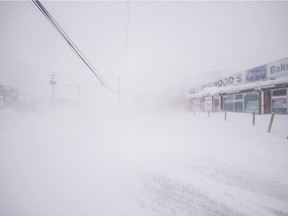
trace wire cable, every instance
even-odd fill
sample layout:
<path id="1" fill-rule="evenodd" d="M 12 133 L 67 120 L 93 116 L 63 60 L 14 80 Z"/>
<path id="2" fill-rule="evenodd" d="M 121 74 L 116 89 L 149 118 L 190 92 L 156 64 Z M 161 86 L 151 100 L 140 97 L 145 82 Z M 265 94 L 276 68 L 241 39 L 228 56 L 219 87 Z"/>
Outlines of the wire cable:
<path id="1" fill-rule="evenodd" d="M 124 55 L 124 85 L 126 89 L 127 82 L 126 84 L 127 74 L 127 69 L 128 55 L 128 51 L 129 37 L 130 21 L 130 0 L 127 0 L 126 3 L 126 17 L 125 34 L 125 46 L 124 50 L 125 48 Z"/>
<path id="2" fill-rule="evenodd" d="M 101 75 L 94 67 L 80 50 L 76 45 L 69 37 L 60 26 L 47 10 L 41 3 L 39 0 L 31 0 L 40 11 L 48 20 L 56 29 L 61 35 L 69 45 L 75 53 L 85 64 L 89 69 L 96 77 L 103 86 L 110 90 L 112 89 L 105 83 L 105 81 Z"/>

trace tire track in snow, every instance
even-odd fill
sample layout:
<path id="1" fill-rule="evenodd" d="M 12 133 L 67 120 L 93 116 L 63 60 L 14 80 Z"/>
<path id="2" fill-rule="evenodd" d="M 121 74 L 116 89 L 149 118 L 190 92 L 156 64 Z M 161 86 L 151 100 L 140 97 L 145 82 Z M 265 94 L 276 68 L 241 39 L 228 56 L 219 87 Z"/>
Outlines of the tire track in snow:
<path id="1" fill-rule="evenodd" d="M 252 173 L 242 170 L 235 166 L 228 165 L 216 160 L 211 160 L 207 163 L 195 164 L 195 163 L 187 165 L 190 169 L 201 174 L 206 177 L 223 183 L 228 185 L 253 192 L 280 200 L 288 201 L 288 185 L 282 184 L 270 179 L 263 178 Z"/>
<path id="2" fill-rule="evenodd" d="M 149 200 L 143 201 L 144 200 L 139 201 L 142 207 L 147 208 L 161 215 L 169 216 L 173 215 L 182 216 L 199 216 L 203 215 L 208 216 L 213 216 L 217 215 L 226 216 L 242 216 L 243 214 L 239 213 L 223 204 L 215 201 L 211 199 L 197 188 L 191 185 L 186 185 L 180 182 L 174 180 L 163 175 L 156 174 L 145 172 L 139 172 L 140 177 L 144 188 L 144 193 Z"/>

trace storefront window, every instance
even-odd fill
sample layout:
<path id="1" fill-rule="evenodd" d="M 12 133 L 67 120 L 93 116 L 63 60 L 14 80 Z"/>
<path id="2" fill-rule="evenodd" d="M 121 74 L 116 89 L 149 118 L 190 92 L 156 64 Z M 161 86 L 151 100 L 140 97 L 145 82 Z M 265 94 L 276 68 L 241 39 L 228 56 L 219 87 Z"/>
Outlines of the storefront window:
<path id="1" fill-rule="evenodd" d="M 250 93 L 252 94 L 247 94 L 244 96 L 245 112 L 250 113 L 254 113 L 252 112 L 259 113 L 259 94 L 255 93 Z"/>
<path id="2" fill-rule="evenodd" d="M 233 95 L 228 95 L 223 97 L 224 99 L 224 103 L 233 103 L 234 102 L 233 97 Z"/>
<path id="3" fill-rule="evenodd" d="M 288 106 L 287 107 L 288 102 L 287 97 L 287 89 L 277 89 L 272 91 L 272 98 L 271 102 L 272 112 L 276 112 L 278 114 L 287 114 L 287 110 Z"/>
<path id="4" fill-rule="evenodd" d="M 228 95 L 223 97 L 224 101 L 224 111 L 226 111 L 233 112 L 234 110 L 234 102 L 233 95 Z"/>
<path id="5" fill-rule="evenodd" d="M 233 105 L 235 104 L 231 103 L 224 103 L 224 111 L 233 112 L 234 110 L 234 106 Z"/>
<path id="6" fill-rule="evenodd" d="M 213 97 L 213 111 L 216 112 L 220 111 L 220 101 L 219 97 Z"/>
<path id="7" fill-rule="evenodd" d="M 214 107 L 219 107 L 219 99 L 218 98 L 216 99 L 213 100 Z"/>
<path id="8" fill-rule="evenodd" d="M 287 89 L 281 89 L 279 90 L 273 90 L 272 95 L 273 96 L 286 96 L 287 94 Z"/>
<path id="9" fill-rule="evenodd" d="M 237 94 L 239 95 L 235 95 L 235 100 L 239 100 L 243 99 L 243 94 Z"/>
<path id="10" fill-rule="evenodd" d="M 242 102 L 237 101 L 236 103 L 235 101 L 235 112 L 243 112 L 243 102 L 241 101 Z"/>
<path id="11" fill-rule="evenodd" d="M 277 99 L 272 99 L 272 111 L 277 113 L 278 114 L 287 114 L 287 98 L 275 98 Z"/>

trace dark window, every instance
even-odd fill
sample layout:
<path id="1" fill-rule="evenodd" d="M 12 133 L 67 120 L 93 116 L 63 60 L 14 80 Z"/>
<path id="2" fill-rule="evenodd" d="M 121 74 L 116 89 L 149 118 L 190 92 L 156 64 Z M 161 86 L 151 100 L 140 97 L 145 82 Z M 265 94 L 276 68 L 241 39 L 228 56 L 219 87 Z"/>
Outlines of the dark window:
<path id="1" fill-rule="evenodd" d="M 219 105 L 219 99 L 213 99 L 213 101 L 214 107 L 218 107 Z"/>
<path id="2" fill-rule="evenodd" d="M 218 97 L 217 98 L 213 98 L 213 105 L 212 110 L 215 111 L 219 111 L 220 105 L 220 101 Z"/>
<path id="3" fill-rule="evenodd" d="M 257 100 L 258 102 L 259 98 L 259 95 L 257 94 L 248 94 L 244 96 L 244 100 L 245 104 L 246 105 L 248 101 L 256 101 Z"/>
<path id="4" fill-rule="evenodd" d="M 254 113 L 259 113 L 259 95 L 257 94 L 248 94 L 244 96 L 244 100 L 245 112 L 251 113 L 256 112 Z"/>
<path id="5" fill-rule="evenodd" d="M 272 112 L 275 112 L 277 114 L 287 114 L 287 109 L 285 108 L 272 108 Z"/>
<path id="6" fill-rule="evenodd" d="M 239 95 L 235 95 L 235 100 L 238 100 L 243 99 L 243 94 L 237 94 Z"/>
<path id="7" fill-rule="evenodd" d="M 235 103 L 235 112 L 243 112 L 243 102 L 238 102 L 240 101 L 236 102 Z"/>
<path id="8" fill-rule="evenodd" d="M 275 96 L 286 96 L 287 94 L 287 89 L 282 89 L 278 90 L 273 90 L 273 91 L 272 95 Z"/>
<path id="9" fill-rule="evenodd" d="M 272 112 L 276 112 L 276 114 L 287 114 L 287 99 L 286 97 L 284 98 L 276 98 L 272 99 Z"/>
<path id="10" fill-rule="evenodd" d="M 233 105 L 235 104 L 231 103 L 224 103 L 224 111 L 228 111 L 233 112 L 234 110 L 234 106 Z"/>
<path id="11" fill-rule="evenodd" d="M 233 95 L 227 95 L 229 96 L 225 96 L 224 99 L 224 103 L 233 103 L 234 102 L 233 97 Z"/>

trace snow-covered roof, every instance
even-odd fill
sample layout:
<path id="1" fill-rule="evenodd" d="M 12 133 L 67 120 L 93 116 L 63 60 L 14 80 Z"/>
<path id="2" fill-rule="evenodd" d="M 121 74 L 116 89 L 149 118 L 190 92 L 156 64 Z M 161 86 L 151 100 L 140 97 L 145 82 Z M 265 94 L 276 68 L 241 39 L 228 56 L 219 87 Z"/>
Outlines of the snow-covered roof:
<path id="1" fill-rule="evenodd" d="M 206 96 L 219 94 L 224 93 L 230 93 L 237 92 L 249 89 L 253 89 L 264 88 L 278 84 L 288 83 L 288 78 L 287 76 L 285 77 L 280 78 L 282 79 L 269 80 L 256 82 L 243 84 L 235 85 L 231 86 L 217 87 L 207 87 L 203 89 L 204 90 L 200 92 L 195 94 L 190 94 L 186 96 L 186 99 L 195 98 L 205 97 Z"/>

